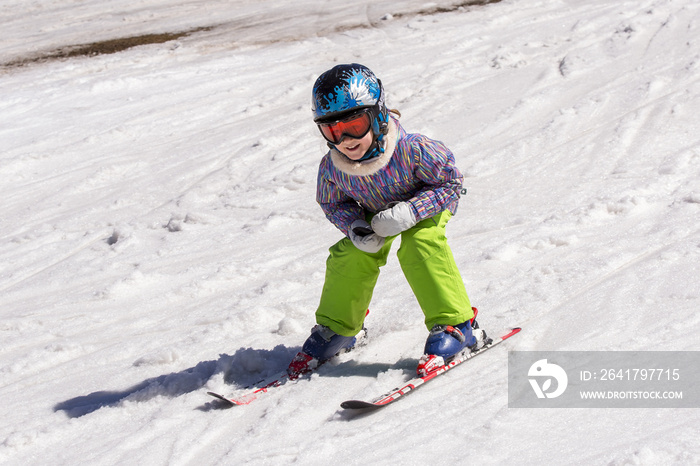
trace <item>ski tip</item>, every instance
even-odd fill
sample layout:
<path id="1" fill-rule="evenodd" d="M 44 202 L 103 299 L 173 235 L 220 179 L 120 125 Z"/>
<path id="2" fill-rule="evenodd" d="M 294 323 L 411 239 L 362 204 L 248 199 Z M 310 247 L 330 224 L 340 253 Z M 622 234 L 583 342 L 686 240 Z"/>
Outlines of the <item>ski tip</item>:
<path id="1" fill-rule="evenodd" d="M 341 403 L 341 407 L 344 409 L 351 409 L 355 410 L 362 409 L 375 409 L 383 407 L 385 405 L 381 405 L 365 401 L 357 400 L 348 400 Z"/>
<path id="2" fill-rule="evenodd" d="M 234 406 L 235 404 L 233 401 L 218 393 L 209 391 L 207 394 L 217 399 L 226 403 L 231 406 Z"/>
<path id="3" fill-rule="evenodd" d="M 521 327 L 515 327 L 511 329 L 510 332 L 503 336 L 502 338 L 505 339 L 518 333 L 521 331 Z"/>
<path id="4" fill-rule="evenodd" d="M 236 399 L 229 398 L 225 396 L 218 393 L 209 391 L 207 394 L 224 402 L 225 402 L 231 406 L 236 406 L 247 405 L 253 401 L 258 397 L 254 394 L 250 394 L 246 396 Z"/>

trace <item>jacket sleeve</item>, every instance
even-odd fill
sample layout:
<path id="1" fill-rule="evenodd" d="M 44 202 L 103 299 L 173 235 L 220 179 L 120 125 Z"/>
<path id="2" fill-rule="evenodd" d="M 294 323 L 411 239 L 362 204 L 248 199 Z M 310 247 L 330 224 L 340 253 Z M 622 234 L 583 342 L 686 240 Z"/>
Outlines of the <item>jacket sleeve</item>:
<path id="1" fill-rule="evenodd" d="M 431 217 L 443 211 L 448 210 L 454 214 L 456 213 L 462 188 L 463 176 L 455 165 L 455 159 L 453 154 L 444 144 L 421 135 L 416 135 L 411 142 L 412 150 L 414 154 L 414 175 L 425 184 L 410 201 L 418 221 Z"/>
<path id="2" fill-rule="evenodd" d="M 329 168 L 328 164 L 331 163 L 326 155 L 320 164 L 317 182 L 317 201 L 326 215 L 327 219 L 348 237 L 351 224 L 358 219 L 364 219 L 365 215 L 363 208 L 354 200 L 337 187 L 331 180 L 328 172 Z"/>

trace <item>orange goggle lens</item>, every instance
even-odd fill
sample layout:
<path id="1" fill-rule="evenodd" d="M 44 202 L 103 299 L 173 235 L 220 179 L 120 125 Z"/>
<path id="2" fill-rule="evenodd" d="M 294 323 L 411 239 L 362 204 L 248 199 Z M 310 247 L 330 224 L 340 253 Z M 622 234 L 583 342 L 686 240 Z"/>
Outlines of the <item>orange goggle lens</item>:
<path id="1" fill-rule="evenodd" d="M 319 129 L 326 140 L 332 144 L 339 144 L 345 136 L 357 139 L 364 137 L 371 127 L 371 121 L 369 112 L 365 111 L 354 115 L 345 119 L 329 123 L 322 123 L 318 124 Z"/>

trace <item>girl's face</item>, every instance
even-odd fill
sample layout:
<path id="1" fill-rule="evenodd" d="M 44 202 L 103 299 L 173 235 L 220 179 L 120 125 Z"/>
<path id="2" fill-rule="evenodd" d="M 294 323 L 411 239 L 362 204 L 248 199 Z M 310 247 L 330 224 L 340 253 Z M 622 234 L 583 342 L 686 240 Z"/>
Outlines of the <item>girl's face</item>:
<path id="1" fill-rule="evenodd" d="M 373 140 L 373 133 L 370 129 L 366 135 L 359 139 L 355 139 L 347 136 L 338 144 L 334 147 L 350 159 L 354 161 L 360 160 L 367 152 L 372 144 Z"/>

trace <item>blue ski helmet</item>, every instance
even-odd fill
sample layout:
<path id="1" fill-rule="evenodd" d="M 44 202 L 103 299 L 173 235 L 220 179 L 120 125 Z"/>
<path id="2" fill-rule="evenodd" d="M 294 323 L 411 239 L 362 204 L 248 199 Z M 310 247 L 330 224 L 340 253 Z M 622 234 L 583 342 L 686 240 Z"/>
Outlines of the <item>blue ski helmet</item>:
<path id="1" fill-rule="evenodd" d="M 375 139 L 381 141 L 388 130 L 388 111 L 386 107 L 383 87 L 381 82 L 370 69 L 360 64 L 340 64 L 322 74 L 315 82 L 312 93 L 312 109 L 315 123 L 324 123 L 342 119 L 359 110 L 369 108 L 372 118 L 372 128 Z"/>

